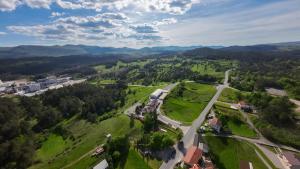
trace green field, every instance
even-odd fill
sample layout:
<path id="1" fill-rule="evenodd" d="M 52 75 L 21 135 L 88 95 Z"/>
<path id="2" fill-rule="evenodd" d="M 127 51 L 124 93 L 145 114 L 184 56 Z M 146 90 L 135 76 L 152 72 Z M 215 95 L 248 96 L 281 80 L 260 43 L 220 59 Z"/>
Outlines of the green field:
<path id="1" fill-rule="evenodd" d="M 162 84 L 158 86 L 128 86 L 126 100 L 125 108 L 129 107 L 130 106 L 139 101 L 140 103 L 148 101 L 148 99 L 151 93 L 155 91 L 155 90 L 159 88 L 163 88 L 167 85 L 166 84 Z"/>
<path id="2" fill-rule="evenodd" d="M 142 67 L 148 63 L 149 63 L 153 60 L 149 59 L 147 60 L 141 60 L 133 62 L 127 63 L 121 62 L 123 61 L 118 61 L 115 66 L 113 66 L 109 68 L 104 65 L 98 65 L 93 67 L 97 72 L 102 73 L 107 73 L 120 70 L 121 68 L 133 66 L 137 66 Z"/>
<path id="3" fill-rule="evenodd" d="M 151 169 L 151 168 L 144 160 L 140 154 L 136 151 L 132 149 L 130 149 L 129 152 L 126 162 L 124 169 Z"/>
<path id="4" fill-rule="evenodd" d="M 232 133 L 232 134 L 241 136 L 246 137 L 252 138 L 256 138 L 257 136 L 256 132 L 252 129 L 245 123 L 244 122 L 230 119 L 227 123 L 227 125 L 231 131 Z"/>
<path id="5" fill-rule="evenodd" d="M 254 168 L 257 169 L 267 169 L 267 168 L 264 163 L 260 160 L 255 151 L 255 150 L 251 144 L 247 142 L 243 141 L 238 141 L 232 138 L 217 137 L 211 136 L 206 136 L 204 138 L 208 145 L 210 150 L 214 164 L 216 164 L 218 168 L 227 169 L 239 169 L 239 162 L 242 160 L 251 162 Z"/>
<path id="6" fill-rule="evenodd" d="M 215 105 L 215 107 L 216 111 L 220 114 L 217 116 L 221 117 L 223 128 L 227 129 L 228 128 L 231 132 L 232 134 L 242 136 L 244 137 L 255 138 L 257 137 L 257 133 L 252 129 L 249 126 L 245 121 L 241 113 L 243 113 L 236 110 L 232 109 L 222 102 L 217 102 Z"/>
<path id="7" fill-rule="evenodd" d="M 243 98 L 250 93 L 248 92 L 241 91 L 233 88 L 225 88 L 222 92 L 218 100 L 222 102 L 233 103 L 237 103 Z"/>
<path id="8" fill-rule="evenodd" d="M 137 121 L 135 123 L 135 127 L 130 129 L 130 120 L 127 116 L 123 115 L 118 116 L 98 123 L 93 124 L 88 122 L 84 120 L 77 120 L 66 124 L 67 130 L 71 132 L 75 139 L 74 141 L 67 141 L 65 144 L 61 137 L 57 136 L 50 135 L 48 139 L 42 145 L 37 154 L 36 160 L 41 162 L 31 167 L 32 169 L 39 168 L 53 169 L 65 167 L 72 168 L 76 167 L 78 169 L 85 168 L 91 164 L 98 160 L 91 157 L 88 152 L 95 148 L 98 144 L 99 145 L 103 144 L 106 140 L 106 134 L 111 133 L 113 137 L 121 136 L 127 134 L 127 133 L 131 134 L 131 137 L 137 137 L 141 132 L 141 123 Z M 88 154 L 84 159 L 78 160 L 81 157 L 86 154 Z M 50 149 L 52 145 L 53 149 Z"/>
<path id="9" fill-rule="evenodd" d="M 215 93 L 216 91 L 215 87 L 211 85 L 195 83 L 185 83 L 185 85 L 182 97 L 176 95 L 176 89 L 173 90 L 167 97 L 162 107 L 163 112 L 172 119 L 180 121 L 188 125 L 192 123 L 199 115 L 204 108 L 211 99 Z"/>

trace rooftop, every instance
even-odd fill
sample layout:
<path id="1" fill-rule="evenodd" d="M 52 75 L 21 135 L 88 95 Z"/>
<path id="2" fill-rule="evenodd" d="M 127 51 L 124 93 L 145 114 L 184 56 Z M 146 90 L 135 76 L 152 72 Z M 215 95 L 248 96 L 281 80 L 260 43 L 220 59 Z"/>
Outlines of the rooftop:
<path id="1" fill-rule="evenodd" d="M 199 160 L 202 156 L 202 150 L 196 147 L 197 146 L 193 146 L 189 148 L 184 158 L 183 159 L 184 163 L 189 164 L 187 165 L 193 166 L 193 165 L 198 163 Z"/>

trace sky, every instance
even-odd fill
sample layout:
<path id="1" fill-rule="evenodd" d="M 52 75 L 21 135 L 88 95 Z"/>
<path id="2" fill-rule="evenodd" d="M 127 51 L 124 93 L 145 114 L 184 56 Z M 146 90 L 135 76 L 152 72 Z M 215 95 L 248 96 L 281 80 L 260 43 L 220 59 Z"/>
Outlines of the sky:
<path id="1" fill-rule="evenodd" d="M 300 41 L 300 0 L 0 0 L 0 46 L 33 45 L 52 45 L 79 44 L 101 46 L 126 47 L 138 48 L 148 46 L 164 46 L 175 45 L 180 46 L 203 45 L 207 46 L 216 45 L 228 46 L 233 45 L 246 45 L 296 41 Z"/>

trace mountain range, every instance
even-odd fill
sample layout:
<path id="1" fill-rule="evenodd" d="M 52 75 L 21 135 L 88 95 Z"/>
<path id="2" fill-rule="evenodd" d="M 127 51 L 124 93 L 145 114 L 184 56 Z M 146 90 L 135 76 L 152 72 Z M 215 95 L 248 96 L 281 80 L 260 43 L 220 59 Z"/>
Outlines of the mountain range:
<path id="1" fill-rule="evenodd" d="M 74 55 L 95 55 L 99 56 L 108 55 L 115 55 L 119 54 L 128 55 L 134 57 L 153 55 L 168 54 L 174 54 L 204 48 L 209 48 L 201 51 L 207 51 L 210 49 L 216 49 L 228 51 L 236 51 L 240 52 L 247 51 L 281 51 L 300 50 L 300 41 L 296 42 L 289 42 L 279 43 L 265 44 L 246 46 L 231 46 L 227 47 L 221 46 L 188 46 L 184 47 L 180 46 L 172 46 L 150 47 L 146 47 L 138 49 L 124 47 L 124 48 L 105 47 L 93 46 L 80 45 L 46 46 L 24 45 L 13 47 L 0 47 L 0 58 L 13 58 L 36 57 L 41 57 L 45 56 L 54 57 Z"/>

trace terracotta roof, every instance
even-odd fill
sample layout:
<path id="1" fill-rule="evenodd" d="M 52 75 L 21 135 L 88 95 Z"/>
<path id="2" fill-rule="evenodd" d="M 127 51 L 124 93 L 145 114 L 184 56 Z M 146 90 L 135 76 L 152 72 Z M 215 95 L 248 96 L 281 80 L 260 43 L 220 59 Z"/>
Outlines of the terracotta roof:
<path id="1" fill-rule="evenodd" d="M 283 154 L 288 161 L 292 166 L 295 165 L 300 165 L 300 159 L 297 157 L 296 156 L 294 153 L 286 151 L 284 151 Z"/>
<path id="2" fill-rule="evenodd" d="M 195 146 L 193 146 L 189 148 L 184 158 L 183 157 L 183 161 L 187 164 L 191 166 L 198 163 L 199 160 L 202 156 L 202 150 L 201 150 Z"/>

